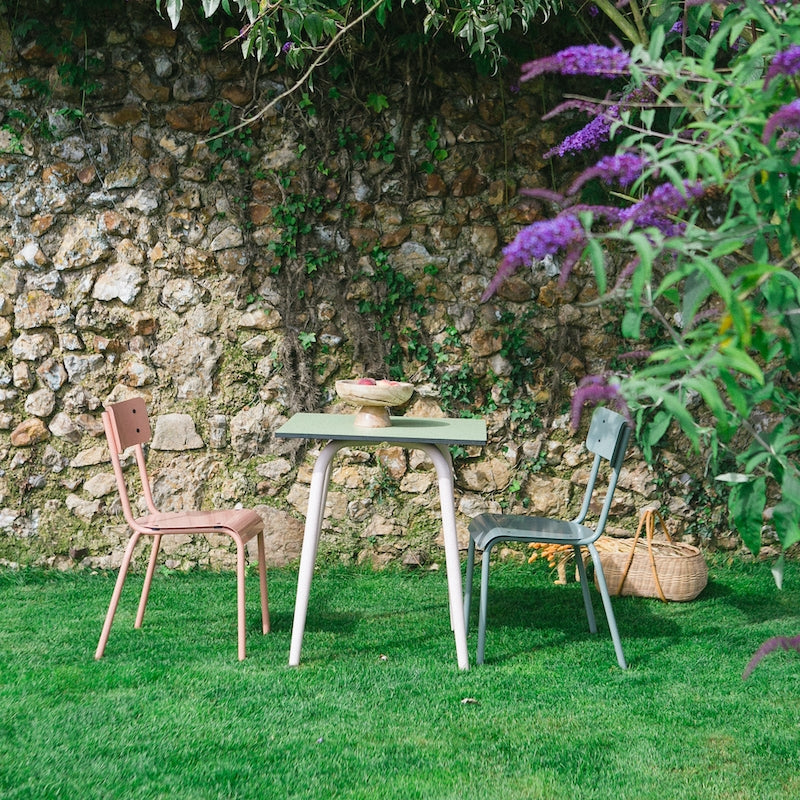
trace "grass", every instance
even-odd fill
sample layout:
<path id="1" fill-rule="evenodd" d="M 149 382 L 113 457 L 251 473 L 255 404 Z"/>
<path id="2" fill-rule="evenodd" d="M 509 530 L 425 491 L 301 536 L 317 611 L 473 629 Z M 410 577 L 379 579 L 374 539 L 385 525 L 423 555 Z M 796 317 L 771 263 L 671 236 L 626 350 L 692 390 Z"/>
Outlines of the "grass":
<path id="1" fill-rule="evenodd" d="M 132 630 L 139 576 L 130 577 L 103 661 L 94 662 L 93 653 L 115 577 L 109 574 L 60 574 L 38 571 L 0 572 L 0 795 L 6 800 L 61 798 L 189 799 L 280 798 L 568 799 L 793 798 L 800 796 L 800 655 L 781 651 L 769 655 L 746 682 L 740 676 L 753 651 L 770 635 L 800 633 L 800 569 L 793 564 L 779 593 L 765 564 L 712 565 L 709 586 L 697 601 L 685 605 L 623 597 L 613 601 L 630 670 L 619 670 L 605 624 L 596 637 L 587 633 L 578 586 L 553 586 L 545 567 L 503 566 L 493 569 L 486 665 L 459 672 L 446 612 L 444 571 L 419 573 L 333 568 L 319 572 L 313 585 L 301 667 L 287 667 L 296 573 L 288 569 L 269 572 L 273 634 L 259 636 L 256 579 L 250 581 L 248 660 L 236 662 L 234 576 L 230 574 L 158 575 L 142 631 Z"/>

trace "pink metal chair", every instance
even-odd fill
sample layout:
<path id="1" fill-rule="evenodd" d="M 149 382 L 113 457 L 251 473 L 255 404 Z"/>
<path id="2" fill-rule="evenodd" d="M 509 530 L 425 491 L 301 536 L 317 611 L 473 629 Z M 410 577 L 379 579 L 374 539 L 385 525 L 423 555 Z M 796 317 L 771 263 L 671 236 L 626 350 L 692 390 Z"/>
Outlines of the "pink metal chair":
<path id="1" fill-rule="evenodd" d="M 155 569 L 162 536 L 173 534 L 196 534 L 223 533 L 229 535 L 237 544 L 238 658 L 244 660 L 246 653 L 245 585 L 246 543 L 257 536 L 262 623 L 262 631 L 266 634 L 270 629 L 269 619 L 263 522 L 255 511 L 244 509 L 171 512 L 159 512 L 155 507 L 145 465 L 144 444 L 151 439 L 151 429 L 144 400 L 138 397 L 109 406 L 103 413 L 102 417 L 124 515 L 133 533 L 125 551 L 95 655 L 99 660 L 103 655 L 135 546 L 142 535 L 154 537 L 134 627 L 138 629 L 142 624 L 152 579 Z M 129 447 L 133 447 L 139 471 L 144 499 L 149 513 L 145 516 L 134 518 L 127 487 L 119 456 Z"/>

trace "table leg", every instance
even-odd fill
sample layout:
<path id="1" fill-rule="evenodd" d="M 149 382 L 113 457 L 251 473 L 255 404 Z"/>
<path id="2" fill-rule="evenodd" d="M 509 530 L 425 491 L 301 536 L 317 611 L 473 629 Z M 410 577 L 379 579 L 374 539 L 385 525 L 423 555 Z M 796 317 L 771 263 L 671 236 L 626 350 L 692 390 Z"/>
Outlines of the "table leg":
<path id="1" fill-rule="evenodd" d="M 436 469 L 438 478 L 444 543 L 445 549 L 451 627 L 455 638 L 458 667 L 463 670 L 468 670 L 469 666 L 463 604 L 461 576 L 461 568 L 455 516 L 454 479 L 451 455 L 447 447 L 430 444 L 414 443 L 413 447 L 424 451 L 432 461 Z"/>
<path id="2" fill-rule="evenodd" d="M 324 447 L 317 458 L 312 475 L 300 563 L 289 659 L 289 666 L 297 666 L 299 662 L 311 586 L 325 508 L 332 460 L 337 451 L 348 443 L 333 441 Z"/>

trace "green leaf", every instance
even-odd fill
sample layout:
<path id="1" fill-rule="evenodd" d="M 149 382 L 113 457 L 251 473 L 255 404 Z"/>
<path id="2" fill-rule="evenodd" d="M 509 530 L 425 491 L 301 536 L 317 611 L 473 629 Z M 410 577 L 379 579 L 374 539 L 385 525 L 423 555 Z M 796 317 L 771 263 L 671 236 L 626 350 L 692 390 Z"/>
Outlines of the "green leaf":
<path id="1" fill-rule="evenodd" d="M 672 415 L 663 410 L 659 410 L 655 415 L 652 421 L 646 426 L 645 436 L 647 443 L 652 446 L 658 443 L 667 431 L 672 420 Z"/>
<path id="2" fill-rule="evenodd" d="M 756 556 L 760 550 L 764 508 L 766 503 L 766 480 L 761 477 L 745 483 L 736 483 L 731 486 L 728 502 L 728 506 L 732 519 L 746 546 Z"/>
<path id="3" fill-rule="evenodd" d="M 391 0 L 387 0 L 387 2 L 381 3 L 376 10 L 375 15 L 376 19 L 381 26 L 384 27 L 386 22 L 387 14 L 391 9 Z"/>
<path id="4" fill-rule="evenodd" d="M 750 409 L 745 393 L 729 370 L 721 369 L 719 373 L 720 378 L 725 387 L 729 399 L 736 411 L 741 417 L 745 418 L 749 417 Z"/>
<path id="5" fill-rule="evenodd" d="M 742 248 L 745 244 L 745 240 L 741 238 L 725 239 L 715 246 L 709 253 L 709 258 L 716 259 L 734 252 Z"/>
<path id="6" fill-rule="evenodd" d="M 323 34 L 323 20 L 320 14 L 316 13 L 308 13 L 303 20 L 303 27 L 307 33 L 313 45 L 318 44 Z"/>
<path id="7" fill-rule="evenodd" d="M 665 38 L 665 32 L 663 26 L 656 26 L 651 32 L 651 37 L 648 50 L 648 54 L 651 60 L 655 61 L 660 57 Z"/>
<path id="8" fill-rule="evenodd" d="M 723 439 L 726 438 L 729 432 L 729 425 L 730 415 L 722 400 L 717 387 L 715 383 L 710 379 L 700 375 L 696 375 L 685 380 L 685 386 L 699 393 L 705 403 L 716 419 L 718 424 L 718 433 Z"/>
<path id="9" fill-rule="evenodd" d="M 723 483 L 736 484 L 746 483 L 752 481 L 752 475 L 744 473 L 723 473 L 715 476 L 715 479 Z"/>
<path id="10" fill-rule="evenodd" d="M 726 366 L 735 371 L 749 375 L 754 378 L 760 383 L 764 383 L 764 378 L 762 370 L 750 356 L 740 349 L 731 345 L 720 348 L 720 353 L 724 358 L 724 362 Z"/>
<path id="11" fill-rule="evenodd" d="M 786 561 L 783 552 L 773 565 L 771 569 L 775 583 L 778 589 L 782 589 L 785 566 Z"/>
<path id="12" fill-rule="evenodd" d="M 686 44 L 687 48 L 699 56 L 702 56 L 708 46 L 708 40 L 702 36 L 698 35 L 691 35 L 686 38 Z"/>
<path id="13" fill-rule="evenodd" d="M 605 257 L 600 243 L 596 239 L 592 238 L 588 240 L 587 251 L 592 264 L 598 292 L 601 295 L 605 293 L 607 287 L 605 265 Z"/>
<path id="14" fill-rule="evenodd" d="M 166 6 L 167 14 L 174 30 L 177 27 L 180 21 L 181 13 L 183 4 L 183 0 L 166 0 Z"/>
<path id="15" fill-rule="evenodd" d="M 642 312 L 630 309 L 625 312 L 621 325 L 621 332 L 624 337 L 631 339 L 638 339 L 640 335 Z"/>
<path id="16" fill-rule="evenodd" d="M 682 306 L 681 311 L 684 325 L 689 325 L 693 320 L 698 309 L 708 296 L 710 287 L 707 277 L 701 271 L 694 271 L 689 274 L 686 280 Z"/>
<path id="17" fill-rule="evenodd" d="M 666 410 L 677 421 L 696 449 L 699 443 L 699 439 L 696 422 L 687 409 L 683 401 L 675 396 L 667 392 L 661 393 L 655 392 L 652 397 L 661 401 Z"/>
<path id="18" fill-rule="evenodd" d="M 788 478 L 790 483 L 794 486 L 794 491 L 800 491 L 800 481 L 788 472 L 784 476 L 784 486 L 782 486 L 782 500 L 773 508 L 773 520 L 778 538 L 783 549 L 787 549 L 792 545 L 800 541 L 800 507 L 796 498 L 787 492 L 785 486 Z"/>
<path id="19" fill-rule="evenodd" d="M 369 108 L 376 113 L 380 113 L 389 108 L 389 104 L 387 95 L 373 92 L 368 95 L 366 103 Z"/>

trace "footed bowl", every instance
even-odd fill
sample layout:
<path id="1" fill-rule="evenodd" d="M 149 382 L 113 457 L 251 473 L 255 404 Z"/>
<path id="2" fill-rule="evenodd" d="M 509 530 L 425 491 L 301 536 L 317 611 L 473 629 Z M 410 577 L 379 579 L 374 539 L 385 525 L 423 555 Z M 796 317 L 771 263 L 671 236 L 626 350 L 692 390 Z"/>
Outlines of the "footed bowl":
<path id="1" fill-rule="evenodd" d="M 414 389 L 414 384 L 406 382 L 383 380 L 377 381 L 373 384 L 362 383 L 354 379 L 336 381 L 335 388 L 340 398 L 358 407 L 354 425 L 361 427 L 387 427 L 391 425 L 388 408 L 405 403 L 412 396 Z"/>

